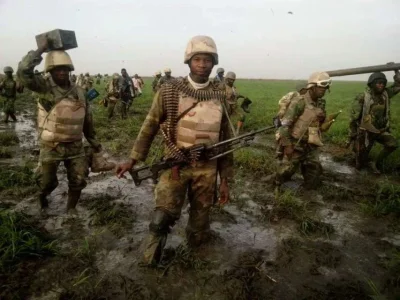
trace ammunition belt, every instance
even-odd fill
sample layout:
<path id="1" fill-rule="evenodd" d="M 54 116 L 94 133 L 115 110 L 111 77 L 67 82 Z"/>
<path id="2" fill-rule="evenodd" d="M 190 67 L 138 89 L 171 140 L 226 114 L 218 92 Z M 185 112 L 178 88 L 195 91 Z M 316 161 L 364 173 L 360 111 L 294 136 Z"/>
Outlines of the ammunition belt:
<path id="1" fill-rule="evenodd" d="M 198 90 L 191 88 L 183 79 L 174 79 L 165 83 L 162 90 L 163 108 L 166 113 L 166 120 L 161 126 L 161 132 L 164 138 L 169 156 L 175 159 L 192 162 L 198 160 L 198 154 L 190 152 L 189 155 L 185 155 L 176 145 L 176 138 L 177 124 L 179 120 L 185 114 L 179 115 L 179 93 L 180 93 L 193 98 L 198 101 L 195 103 L 216 99 L 223 102 L 226 98 L 226 92 L 215 88 L 212 90 Z"/>

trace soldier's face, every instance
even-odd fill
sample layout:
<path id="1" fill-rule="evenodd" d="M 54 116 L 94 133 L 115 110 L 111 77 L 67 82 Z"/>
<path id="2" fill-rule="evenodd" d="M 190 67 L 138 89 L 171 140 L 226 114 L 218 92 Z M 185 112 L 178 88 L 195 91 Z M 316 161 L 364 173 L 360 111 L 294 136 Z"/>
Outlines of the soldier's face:
<path id="1" fill-rule="evenodd" d="M 218 76 L 222 78 L 224 76 L 224 72 L 220 72 L 219 74 L 218 72 Z"/>
<path id="2" fill-rule="evenodd" d="M 122 70 L 121 73 L 122 76 L 125 77 L 127 76 L 127 74 L 126 70 Z"/>
<path id="3" fill-rule="evenodd" d="M 382 93 L 384 90 L 386 86 L 386 81 L 384 80 L 376 80 L 376 81 L 373 86 L 374 91 L 378 93 Z"/>
<path id="4" fill-rule="evenodd" d="M 165 72 L 165 76 L 168 77 L 172 76 L 171 75 L 171 72 Z"/>
<path id="5" fill-rule="evenodd" d="M 322 98 L 324 96 L 327 89 L 326 87 L 315 86 L 314 89 L 315 94 L 317 98 Z"/>
<path id="6" fill-rule="evenodd" d="M 5 74 L 8 78 L 12 78 L 12 72 L 5 72 Z"/>
<path id="7" fill-rule="evenodd" d="M 212 69 L 214 65 L 212 56 L 208 54 L 195 54 L 190 61 L 189 67 L 190 67 L 191 74 L 196 75 L 202 77 L 209 77 L 211 73 Z"/>
<path id="8" fill-rule="evenodd" d="M 228 86 L 232 87 L 234 83 L 235 80 L 230 78 L 225 78 L 225 81 Z"/>
<path id="9" fill-rule="evenodd" d="M 56 67 L 52 70 L 50 72 L 53 79 L 57 84 L 64 84 L 69 81 L 69 75 L 70 69 L 66 66 L 59 66 L 57 67 Z"/>

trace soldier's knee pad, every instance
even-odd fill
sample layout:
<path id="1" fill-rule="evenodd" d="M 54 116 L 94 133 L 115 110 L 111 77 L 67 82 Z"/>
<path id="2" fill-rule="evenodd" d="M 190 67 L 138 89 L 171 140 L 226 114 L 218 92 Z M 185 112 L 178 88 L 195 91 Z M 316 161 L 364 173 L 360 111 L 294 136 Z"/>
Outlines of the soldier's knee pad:
<path id="1" fill-rule="evenodd" d="M 152 219 L 149 225 L 149 230 L 153 233 L 159 235 L 161 235 L 168 234 L 170 230 L 170 226 L 174 225 L 175 220 L 173 217 L 162 210 L 156 209 L 153 214 Z"/>

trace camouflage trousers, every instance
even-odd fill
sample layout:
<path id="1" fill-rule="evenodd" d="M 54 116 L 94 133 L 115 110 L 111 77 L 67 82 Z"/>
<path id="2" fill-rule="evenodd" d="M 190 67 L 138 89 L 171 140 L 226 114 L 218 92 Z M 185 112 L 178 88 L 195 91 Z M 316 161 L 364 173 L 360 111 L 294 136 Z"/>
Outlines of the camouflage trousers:
<path id="1" fill-rule="evenodd" d="M 51 146 L 40 144 L 40 165 L 37 172 L 36 180 L 40 190 L 40 194 L 44 196 L 48 195 L 58 186 L 57 171 L 59 165 L 62 161 L 67 171 L 68 186 L 71 191 L 81 191 L 86 185 L 85 177 L 88 175 L 88 170 L 87 159 L 84 152 L 82 141 L 76 141 L 78 142 L 64 143 L 60 143 L 54 147 L 49 147 Z"/>
<path id="2" fill-rule="evenodd" d="M 293 155 L 290 159 L 284 155 L 282 160 L 279 163 L 278 170 L 276 174 L 276 184 L 279 186 L 283 184 L 284 182 L 289 181 L 296 171 L 300 168 L 302 174 L 304 179 L 304 187 L 310 189 L 315 189 L 320 182 L 320 176 L 322 172 L 322 167 L 319 160 L 319 152 L 317 148 L 312 147 L 308 145 L 303 145 L 305 146 L 295 148 Z"/>
<path id="3" fill-rule="evenodd" d="M 17 99 L 10 97 L 6 97 L 5 96 L 3 104 L 4 103 L 3 111 L 5 115 L 4 121 L 7 122 L 10 116 L 14 121 L 16 121 L 15 112 L 15 100 Z"/>
<path id="4" fill-rule="evenodd" d="M 124 102 L 126 101 L 120 101 L 119 106 L 120 104 L 120 111 L 122 119 L 126 119 L 127 117 L 128 107 L 129 103 L 128 101 Z"/>
<path id="5" fill-rule="evenodd" d="M 155 189 L 155 199 L 156 205 L 152 220 L 149 227 L 150 231 L 149 235 L 145 241 L 144 262 L 151 265 L 159 260 L 160 252 L 164 246 L 169 229 L 180 217 L 182 208 L 187 195 L 190 203 L 189 218 L 186 230 L 186 234 L 189 245 L 196 246 L 209 239 L 210 227 L 209 212 L 214 200 L 215 183 L 217 171 L 217 161 L 209 161 L 204 163 L 199 163 L 195 166 L 190 166 L 182 168 L 179 172 L 179 176 L 177 179 L 174 170 L 167 170 L 163 172 Z"/>
<path id="6" fill-rule="evenodd" d="M 117 102 L 109 100 L 108 101 L 108 105 L 107 109 L 108 113 L 108 119 L 111 119 L 113 117 L 116 104 L 117 104 Z"/>
<path id="7" fill-rule="evenodd" d="M 369 161 L 369 154 L 373 147 L 376 141 L 384 147 L 378 155 L 375 161 L 378 164 L 382 164 L 384 159 L 388 156 L 394 151 L 398 148 L 398 143 L 394 136 L 388 132 L 384 132 L 380 134 L 371 133 L 364 131 L 359 131 L 359 132 L 355 141 L 353 149 L 356 155 L 356 166 L 358 169 L 364 167 Z"/>

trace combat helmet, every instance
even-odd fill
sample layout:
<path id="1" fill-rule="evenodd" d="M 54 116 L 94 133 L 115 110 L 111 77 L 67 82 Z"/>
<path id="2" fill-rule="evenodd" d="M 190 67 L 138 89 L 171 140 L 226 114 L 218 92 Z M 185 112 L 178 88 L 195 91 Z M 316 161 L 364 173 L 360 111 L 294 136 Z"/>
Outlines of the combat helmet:
<path id="1" fill-rule="evenodd" d="M 120 75 L 118 73 L 114 73 L 113 76 L 113 80 L 118 79 L 119 79 Z"/>
<path id="2" fill-rule="evenodd" d="M 8 66 L 6 66 L 5 68 L 4 66 L 3 72 L 5 73 L 9 72 L 13 73 L 14 72 L 12 67 Z"/>
<path id="3" fill-rule="evenodd" d="M 184 64 L 188 64 L 190 60 L 194 55 L 202 53 L 209 54 L 213 56 L 214 60 L 214 64 L 217 65 L 218 63 L 218 56 L 216 44 L 212 38 L 207 36 L 195 36 L 188 42 L 184 56 Z"/>
<path id="4" fill-rule="evenodd" d="M 156 76 L 161 75 L 161 71 L 157 71 L 155 74 Z"/>
<path id="5" fill-rule="evenodd" d="M 45 65 L 44 69 L 46 73 L 50 71 L 54 68 L 58 66 L 65 66 L 69 67 L 70 71 L 74 71 L 74 67 L 71 59 L 68 53 L 64 51 L 60 50 L 53 50 L 55 51 L 50 51 L 46 56 L 45 61 Z"/>
<path id="6" fill-rule="evenodd" d="M 231 79 L 236 80 L 236 74 L 233 72 L 229 71 L 225 76 L 225 79 Z"/>
<path id="7" fill-rule="evenodd" d="M 373 82 L 380 79 L 385 81 L 385 85 L 387 83 L 387 79 L 384 73 L 380 72 L 375 72 L 371 74 L 368 79 L 367 85 L 370 86 L 374 83 Z"/>
<path id="8" fill-rule="evenodd" d="M 169 68 L 165 68 L 164 71 L 164 73 L 171 73 L 171 69 Z"/>
<path id="9" fill-rule="evenodd" d="M 316 73 L 312 73 L 308 80 L 308 83 L 306 88 L 308 89 L 314 86 L 322 87 L 327 88 L 331 85 L 332 81 L 328 73 L 324 72 L 314 72 Z"/>
<path id="10" fill-rule="evenodd" d="M 216 72 L 217 74 L 225 72 L 224 68 L 218 68 Z"/>

